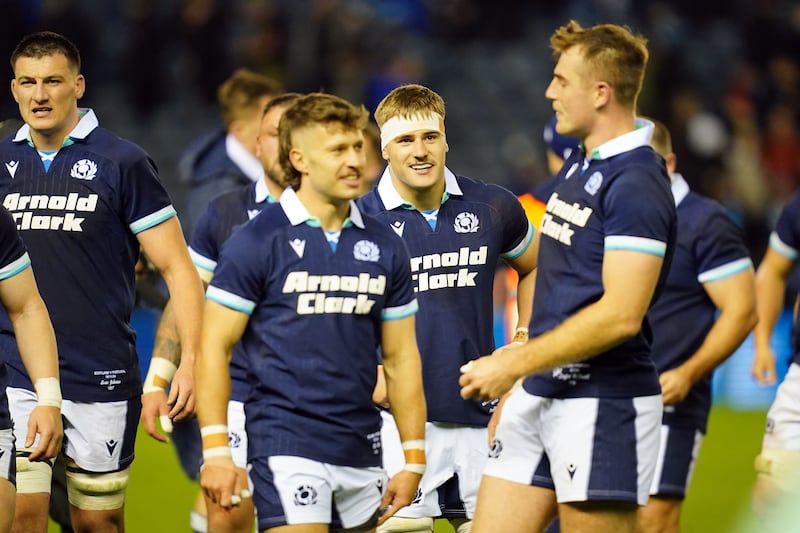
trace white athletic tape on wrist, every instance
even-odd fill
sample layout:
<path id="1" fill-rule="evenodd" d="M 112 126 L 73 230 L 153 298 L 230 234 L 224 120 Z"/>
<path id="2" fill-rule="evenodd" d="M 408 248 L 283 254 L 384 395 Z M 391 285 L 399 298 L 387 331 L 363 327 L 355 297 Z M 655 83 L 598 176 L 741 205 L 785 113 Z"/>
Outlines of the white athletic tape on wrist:
<path id="1" fill-rule="evenodd" d="M 215 434 L 225 434 L 227 439 L 228 432 L 228 428 L 226 424 L 214 424 L 210 425 L 207 425 L 200 428 L 200 433 L 202 437 L 209 436 Z"/>
<path id="2" fill-rule="evenodd" d="M 203 459 L 206 460 L 213 458 L 225 457 L 232 458 L 231 448 L 227 446 L 221 446 L 202 450 Z"/>
<path id="3" fill-rule="evenodd" d="M 528 338 L 529 329 L 526 327 L 521 326 L 516 328 L 512 341 L 513 344 L 525 344 Z"/>
<path id="4" fill-rule="evenodd" d="M 417 130 L 425 130 L 436 131 L 444 135 L 444 119 L 440 114 L 431 111 L 424 115 L 418 114 L 408 117 L 395 116 L 386 121 L 381 128 L 381 149 L 384 149 L 393 139 Z"/>
<path id="5" fill-rule="evenodd" d="M 34 386 L 38 399 L 38 406 L 48 406 L 61 408 L 62 398 L 59 379 L 54 377 L 47 377 L 37 379 Z"/>
<path id="6" fill-rule="evenodd" d="M 401 442 L 403 450 L 419 449 L 424 450 L 425 448 L 425 439 L 419 439 L 415 440 L 410 440 Z"/>
<path id="7" fill-rule="evenodd" d="M 149 368 L 143 384 L 143 394 L 153 392 L 162 391 L 167 388 L 177 370 L 177 366 L 167 359 L 159 357 L 152 357 Z"/>
<path id="8" fill-rule="evenodd" d="M 403 470 L 412 472 L 420 475 L 424 475 L 426 468 L 426 464 L 412 463 L 408 463 L 404 465 Z"/>

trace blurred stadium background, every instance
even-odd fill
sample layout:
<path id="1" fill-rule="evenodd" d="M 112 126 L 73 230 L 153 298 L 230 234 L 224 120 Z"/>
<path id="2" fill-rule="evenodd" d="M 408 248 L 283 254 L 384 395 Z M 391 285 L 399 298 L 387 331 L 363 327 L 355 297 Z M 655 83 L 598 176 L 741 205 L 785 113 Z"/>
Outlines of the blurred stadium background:
<path id="1" fill-rule="evenodd" d="M 565 0 L 560 2 L 501 0 L 137 0 L 0 0 L 0 54 L 7 58 L 18 39 L 30 31 L 48 29 L 66 34 L 81 47 L 88 90 L 81 104 L 96 108 L 101 124 L 141 145 L 152 154 L 180 212 L 185 192 L 174 171 L 181 152 L 192 138 L 220 124 L 215 99 L 216 86 L 240 65 L 276 77 L 291 91 L 325 90 L 364 104 L 372 111 L 384 93 L 401 82 L 421 82 L 442 93 L 448 104 L 449 166 L 464 174 L 502 184 L 521 194 L 547 178 L 541 132 L 551 113 L 543 94 L 553 65 L 547 41 L 554 28 L 573 18 L 586 25 L 602 22 L 624 23 L 650 39 L 651 63 L 640 105 L 642 113 L 661 120 L 671 129 L 680 168 L 694 189 L 717 198 L 742 227 L 756 265 L 762 256 L 776 214 L 800 181 L 800 3 L 792 1 L 708 0 Z M 684 532 L 726 532 L 746 513 L 753 479 L 752 461 L 759 448 L 765 410 L 774 395 L 775 387 L 758 387 L 748 375 L 753 343 L 750 339 L 715 375 L 715 407 L 683 519 Z M 127 511 L 130 533 L 185 532 L 194 491 L 179 469 L 172 449 L 142 435 L 138 444 Z M 143 301 L 135 318 L 145 370 L 157 311 Z M 785 370 L 789 352 L 789 318 L 786 314 L 774 339 Z M 19 117 L 8 91 L 0 99 L 0 118 Z"/>

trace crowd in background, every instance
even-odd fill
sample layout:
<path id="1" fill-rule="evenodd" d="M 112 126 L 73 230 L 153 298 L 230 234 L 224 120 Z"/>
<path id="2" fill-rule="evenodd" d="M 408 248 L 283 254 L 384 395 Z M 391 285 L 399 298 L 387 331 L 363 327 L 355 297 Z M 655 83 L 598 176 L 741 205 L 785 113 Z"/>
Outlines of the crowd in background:
<path id="1" fill-rule="evenodd" d="M 790 1 L 693 1 L 573 0 L 565 2 L 538 2 L 457 0 L 129 0 L 0 0 L 4 15 L 0 23 L 0 44 L 7 54 L 22 35 L 38 29 L 51 29 L 72 38 L 84 54 L 84 72 L 92 87 L 81 103 L 96 108 L 105 126 L 142 145 L 153 156 L 178 206 L 184 193 L 174 171 L 179 153 L 193 137 L 219 123 L 215 97 L 216 88 L 235 68 L 246 67 L 271 76 L 293 91 L 323 90 L 366 105 L 370 112 L 389 89 L 403 82 L 421 82 L 436 89 L 448 101 L 448 135 L 456 149 L 449 156 L 451 166 L 467 174 L 505 185 L 519 194 L 547 177 L 541 131 L 551 114 L 544 92 L 553 64 L 546 44 L 551 28 L 572 18 L 625 24 L 650 39 L 651 63 L 640 104 L 642 114 L 662 120 L 673 133 L 680 167 L 693 189 L 720 199 L 743 228 L 755 262 L 759 261 L 778 210 L 800 181 L 800 5 Z M 3 118 L 18 116 L 8 93 L 0 102 Z"/>

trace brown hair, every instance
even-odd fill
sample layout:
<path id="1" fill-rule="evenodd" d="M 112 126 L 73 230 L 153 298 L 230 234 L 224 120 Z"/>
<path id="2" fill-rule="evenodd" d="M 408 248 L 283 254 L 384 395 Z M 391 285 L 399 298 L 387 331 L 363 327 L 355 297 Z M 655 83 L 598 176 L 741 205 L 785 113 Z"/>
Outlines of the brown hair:
<path id="1" fill-rule="evenodd" d="M 75 68 L 75 72 L 80 73 L 81 65 L 81 59 L 79 51 L 76 45 L 64 36 L 54 32 L 46 31 L 42 31 L 27 35 L 17 44 L 11 55 L 10 62 L 12 70 L 14 72 L 17 60 L 21 57 L 40 58 L 60 53 L 66 57 L 70 65 Z"/>
<path id="2" fill-rule="evenodd" d="M 289 155 L 292 148 L 292 133 L 298 129 L 319 124 L 324 125 L 336 124 L 346 129 L 362 130 L 368 122 L 369 114 L 363 105 L 357 107 L 345 100 L 337 96 L 324 93 L 310 93 L 297 99 L 284 111 L 279 123 L 279 155 L 280 165 L 283 170 L 285 183 L 281 183 L 282 186 L 291 186 L 296 190 L 300 188 L 301 173 L 292 165 Z"/>

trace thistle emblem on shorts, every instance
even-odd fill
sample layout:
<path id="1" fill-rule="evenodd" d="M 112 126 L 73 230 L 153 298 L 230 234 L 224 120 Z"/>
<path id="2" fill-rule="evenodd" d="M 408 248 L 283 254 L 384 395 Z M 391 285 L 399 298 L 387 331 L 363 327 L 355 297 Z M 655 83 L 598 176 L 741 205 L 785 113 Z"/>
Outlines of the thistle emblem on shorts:
<path id="1" fill-rule="evenodd" d="M 317 504 L 317 492 L 314 487 L 307 485 L 301 485 L 296 490 L 294 494 L 294 503 L 298 506 L 305 506 Z"/>
<path id="2" fill-rule="evenodd" d="M 81 159 L 74 164 L 71 170 L 71 177 L 84 180 L 91 180 L 97 175 L 97 166 L 95 162 L 88 159 Z"/>
<path id="3" fill-rule="evenodd" d="M 479 227 L 479 220 L 475 214 L 467 212 L 462 212 L 457 215 L 454 222 L 454 231 L 457 233 L 474 233 L 478 231 Z"/>
<path id="4" fill-rule="evenodd" d="M 362 240 L 355 243 L 353 250 L 354 258 L 357 260 L 373 262 L 377 262 L 380 258 L 380 252 L 377 244 L 367 240 Z"/>
<path id="5" fill-rule="evenodd" d="M 492 441 L 489 451 L 489 458 L 495 458 L 499 457 L 502 451 L 503 447 L 502 443 L 499 439 L 495 438 Z"/>

